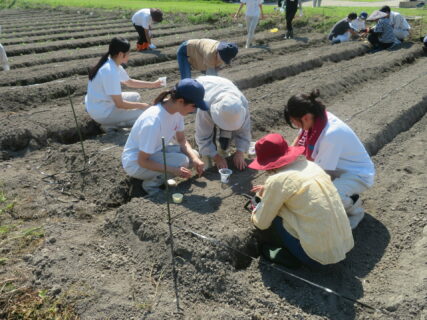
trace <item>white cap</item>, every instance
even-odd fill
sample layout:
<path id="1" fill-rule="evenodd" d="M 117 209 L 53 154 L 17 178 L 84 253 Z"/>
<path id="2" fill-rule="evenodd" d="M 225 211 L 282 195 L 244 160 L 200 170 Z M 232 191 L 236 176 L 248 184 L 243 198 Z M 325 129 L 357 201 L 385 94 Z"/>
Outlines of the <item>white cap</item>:
<path id="1" fill-rule="evenodd" d="M 227 131 L 235 131 L 239 129 L 243 126 L 245 119 L 247 110 L 246 110 L 240 97 L 234 94 L 228 92 L 223 94 L 215 99 L 218 101 L 210 105 L 210 112 L 213 120 L 216 125 L 220 128 Z"/>
<path id="2" fill-rule="evenodd" d="M 387 16 L 387 14 L 378 10 L 374 11 L 366 20 L 371 21 L 377 20 L 381 18 L 383 18 Z"/>

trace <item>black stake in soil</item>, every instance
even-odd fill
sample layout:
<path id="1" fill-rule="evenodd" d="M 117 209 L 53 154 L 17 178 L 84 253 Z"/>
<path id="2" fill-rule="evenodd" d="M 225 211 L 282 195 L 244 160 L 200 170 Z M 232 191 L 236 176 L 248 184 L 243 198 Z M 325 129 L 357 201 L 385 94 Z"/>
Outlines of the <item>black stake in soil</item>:
<path id="1" fill-rule="evenodd" d="M 79 135 L 82 151 L 82 152 L 84 159 L 84 167 L 86 170 L 86 165 L 87 159 L 84 147 L 82 134 L 81 131 L 77 118 L 73 104 L 71 97 L 70 89 L 68 85 L 67 87 L 68 97 L 70 102 L 73 113 L 73 114 L 75 121 L 77 130 Z"/>
<path id="2" fill-rule="evenodd" d="M 164 174 L 166 189 L 165 187 L 166 195 L 167 207 L 168 221 L 170 241 L 171 254 L 172 262 L 172 267 L 174 286 L 176 301 L 177 312 L 180 312 L 179 299 L 177 280 L 177 275 L 175 265 L 174 244 L 173 239 L 173 235 L 171 218 L 170 207 L 170 198 L 169 185 L 167 182 L 168 179 L 167 174 L 166 153 L 164 136 L 163 138 L 162 136 L 162 147 L 164 166 Z"/>

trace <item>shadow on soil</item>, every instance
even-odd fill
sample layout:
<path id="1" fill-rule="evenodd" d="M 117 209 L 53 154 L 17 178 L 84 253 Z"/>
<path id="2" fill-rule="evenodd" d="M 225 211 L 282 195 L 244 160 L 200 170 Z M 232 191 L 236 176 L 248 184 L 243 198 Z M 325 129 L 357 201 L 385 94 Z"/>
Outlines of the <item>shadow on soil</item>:
<path id="1" fill-rule="evenodd" d="M 358 300 L 364 297 L 364 293 L 361 278 L 365 277 L 381 259 L 390 240 L 390 234 L 386 227 L 378 220 L 368 213 L 357 229 L 353 231 L 355 246 L 344 261 L 335 265 L 325 266 L 317 270 L 304 267 L 297 270 L 289 270 L 293 273 L 308 280 L 331 289 L 345 296 Z M 350 302 L 327 293 L 296 280 L 272 268 L 267 264 L 260 264 L 260 270 L 265 286 L 288 302 L 297 306 L 308 313 L 325 316 L 331 319 L 345 319 L 351 320 L 356 318 L 356 308 Z"/>

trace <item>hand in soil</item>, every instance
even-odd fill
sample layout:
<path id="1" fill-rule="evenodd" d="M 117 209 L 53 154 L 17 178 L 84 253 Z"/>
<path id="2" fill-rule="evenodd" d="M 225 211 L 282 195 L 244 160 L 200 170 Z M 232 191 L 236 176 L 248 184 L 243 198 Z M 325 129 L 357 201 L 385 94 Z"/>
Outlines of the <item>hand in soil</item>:
<path id="1" fill-rule="evenodd" d="M 228 168 L 228 166 L 226 160 L 218 154 L 217 155 L 213 157 L 213 159 L 217 168 L 219 169 Z"/>
<path id="2" fill-rule="evenodd" d="M 261 198 L 263 195 L 264 189 L 265 189 L 264 185 L 255 185 L 251 190 L 251 192 L 257 193 Z"/>
<path id="3" fill-rule="evenodd" d="M 197 172 L 199 177 L 203 174 L 204 170 L 204 166 L 205 166 L 204 162 L 198 158 L 194 160 L 193 159 L 193 164 L 195 169 L 196 169 Z"/>
<path id="4" fill-rule="evenodd" d="M 244 153 L 240 151 L 237 151 L 234 156 L 233 159 L 234 165 L 240 170 L 244 170 L 247 166 L 247 165 L 244 158 Z"/>

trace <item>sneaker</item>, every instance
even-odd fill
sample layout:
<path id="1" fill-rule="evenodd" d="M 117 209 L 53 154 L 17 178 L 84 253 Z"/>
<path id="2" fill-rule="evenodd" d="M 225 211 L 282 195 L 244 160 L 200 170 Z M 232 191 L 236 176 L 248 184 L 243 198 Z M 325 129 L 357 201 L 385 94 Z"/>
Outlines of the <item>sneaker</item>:
<path id="1" fill-rule="evenodd" d="M 162 190 L 160 188 L 164 183 L 165 182 L 163 176 L 159 175 L 160 176 L 157 176 L 152 179 L 148 180 L 144 180 L 142 183 L 142 187 L 145 192 L 149 195 L 151 196 L 156 194 Z"/>
<path id="2" fill-rule="evenodd" d="M 350 225 L 352 229 L 355 229 L 358 225 L 363 219 L 365 214 L 364 210 L 362 206 L 362 202 L 360 197 L 358 197 L 355 203 L 347 210 L 347 214 L 349 219 Z M 355 195 L 351 197 L 353 198 Z"/>
<path id="3" fill-rule="evenodd" d="M 100 125 L 101 130 L 108 134 L 108 133 L 112 133 L 117 131 L 120 129 L 116 126 L 112 125 Z"/>
<path id="4" fill-rule="evenodd" d="M 263 255 L 266 259 L 270 261 L 288 268 L 296 268 L 300 267 L 302 263 L 285 248 L 281 247 L 278 247 L 267 244 L 263 244 L 261 249 Z"/>
<path id="5" fill-rule="evenodd" d="M 337 39 L 333 40 L 332 39 L 332 44 L 337 44 L 341 43 L 341 41 Z"/>

